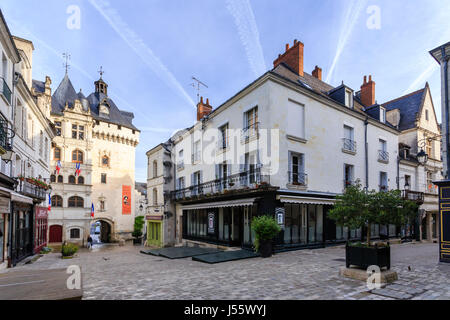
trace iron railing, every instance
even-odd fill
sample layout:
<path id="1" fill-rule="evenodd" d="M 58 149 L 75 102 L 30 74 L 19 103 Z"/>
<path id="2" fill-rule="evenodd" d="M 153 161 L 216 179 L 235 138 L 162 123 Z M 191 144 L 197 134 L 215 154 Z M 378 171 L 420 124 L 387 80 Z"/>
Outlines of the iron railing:
<path id="1" fill-rule="evenodd" d="M 34 199 L 37 199 L 42 201 L 46 199 L 46 195 L 47 191 L 43 188 L 39 186 L 33 184 L 25 180 L 15 179 L 19 181 L 18 182 L 16 189 L 16 191 L 26 196 L 30 197 Z"/>
<path id="2" fill-rule="evenodd" d="M 261 185 L 270 185 L 270 176 L 262 173 L 260 168 L 255 168 L 247 171 L 231 175 L 204 183 L 190 186 L 190 187 L 179 189 L 171 192 L 171 198 L 174 200 L 179 200 L 185 198 L 190 198 L 194 196 L 205 195 L 211 195 L 220 193 L 226 190 L 234 190 L 255 188 Z"/>
<path id="3" fill-rule="evenodd" d="M 378 153 L 378 161 L 387 162 L 389 162 L 389 154 L 388 152 L 383 150 L 379 150 Z"/>
<path id="4" fill-rule="evenodd" d="M 259 122 L 257 122 L 241 130 L 241 141 L 245 141 L 244 142 L 250 139 L 251 138 L 260 136 L 259 135 Z"/>
<path id="5" fill-rule="evenodd" d="M 1 87 L 0 93 L 3 95 L 8 102 L 10 105 L 11 103 L 11 97 L 12 93 L 11 90 L 8 85 L 6 81 L 2 76 L 0 79 L 1 79 L 0 83 Z"/>
<path id="6" fill-rule="evenodd" d="M 356 141 L 349 139 L 343 138 L 343 150 L 351 152 L 356 153 Z"/>
<path id="7" fill-rule="evenodd" d="M 403 199 L 414 201 L 419 204 L 423 204 L 424 200 L 424 193 L 422 192 L 407 190 L 402 190 L 402 195 Z"/>
<path id="8" fill-rule="evenodd" d="M 293 172 L 289 171 L 288 174 L 289 179 L 289 183 L 295 185 L 306 186 L 308 183 L 308 177 L 306 173 L 302 172 Z"/>

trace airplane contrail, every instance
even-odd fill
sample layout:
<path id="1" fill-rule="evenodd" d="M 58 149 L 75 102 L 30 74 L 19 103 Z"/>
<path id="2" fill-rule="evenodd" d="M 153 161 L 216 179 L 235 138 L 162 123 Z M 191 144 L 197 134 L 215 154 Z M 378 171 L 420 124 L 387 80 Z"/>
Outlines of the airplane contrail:
<path id="1" fill-rule="evenodd" d="M 347 43 L 362 10 L 365 5 L 365 1 L 352 0 L 352 1 L 348 7 L 346 13 L 344 17 L 344 23 L 341 30 L 338 40 L 337 50 L 330 69 L 327 75 L 326 82 L 329 83 L 332 78 L 334 70 Z"/>
<path id="2" fill-rule="evenodd" d="M 108 0 L 89 0 L 90 4 L 97 10 L 114 30 L 154 73 L 170 87 L 174 89 L 183 98 L 191 105 L 195 107 L 195 103 L 193 100 L 187 93 L 175 77 L 161 61 L 145 43 L 144 40 L 135 33 L 122 18 L 117 11 L 110 4 Z"/>
<path id="3" fill-rule="evenodd" d="M 433 73 L 439 69 L 439 65 L 434 61 L 414 80 L 411 84 L 403 93 L 402 95 L 404 95 L 409 93 L 416 89 L 416 87 L 430 77 Z"/>
<path id="4" fill-rule="evenodd" d="M 249 0 L 226 0 L 227 8 L 233 17 L 236 27 L 237 27 L 241 42 L 244 47 L 251 69 L 255 76 L 259 76 L 266 72 L 266 67 L 258 30 L 255 17 Z"/>

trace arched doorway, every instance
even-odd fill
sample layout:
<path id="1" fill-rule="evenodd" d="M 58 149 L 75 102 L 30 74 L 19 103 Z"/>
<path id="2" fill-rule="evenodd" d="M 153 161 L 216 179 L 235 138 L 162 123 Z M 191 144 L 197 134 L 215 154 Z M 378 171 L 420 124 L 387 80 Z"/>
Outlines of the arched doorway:
<path id="1" fill-rule="evenodd" d="M 51 225 L 49 229 L 49 243 L 61 243 L 62 241 L 62 229 L 63 229 L 61 225 Z"/>
<path id="2" fill-rule="evenodd" d="M 103 220 L 98 220 L 91 225 L 90 232 L 94 244 L 107 243 L 111 242 L 111 233 L 112 229 L 110 223 Z"/>

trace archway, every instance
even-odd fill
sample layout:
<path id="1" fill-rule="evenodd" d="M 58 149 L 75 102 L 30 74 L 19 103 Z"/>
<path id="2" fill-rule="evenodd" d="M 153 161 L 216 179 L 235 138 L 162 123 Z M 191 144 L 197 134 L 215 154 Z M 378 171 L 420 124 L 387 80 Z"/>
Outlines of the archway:
<path id="1" fill-rule="evenodd" d="M 111 242 L 111 238 L 112 228 L 110 223 L 104 220 L 96 220 L 91 226 L 90 231 L 91 237 L 93 240 L 93 244 L 109 243 Z"/>

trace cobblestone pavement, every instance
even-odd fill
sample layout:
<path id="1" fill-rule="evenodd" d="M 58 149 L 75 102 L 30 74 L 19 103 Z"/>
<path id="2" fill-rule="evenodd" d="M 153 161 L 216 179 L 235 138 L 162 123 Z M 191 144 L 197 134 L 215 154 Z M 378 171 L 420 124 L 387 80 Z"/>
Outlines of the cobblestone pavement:
<path id="1" fill-rule="evenodd" d="M 189 258 L 174 260 L 141 254 L 139 246 L 109 246 L 91 251 L 82 248 L 75 259 L 63 260 L 58 253 L 45 255 L 35 262 L 14 269 L 31 270 L 60 268 L 75 264 L 82 266 L 84 299 L 235 299 L 353 299 L 361 300 L 382 299 L 450 299 L 450 265 L 437 263 L 438 245 L 427 243 L 408 243 L 391 246 L 392 269 L 398 272 L 399 280 L 383 288 L 369 291 L 364 282 L 345 278 L 339 276 L 339 268 L 344 266 L 345 248 L 341 246 L 321 249 L 292 251 L 277 254 L 270 258 L 254 258 L 211 265 L 193 261 Z"/>

